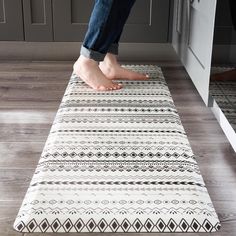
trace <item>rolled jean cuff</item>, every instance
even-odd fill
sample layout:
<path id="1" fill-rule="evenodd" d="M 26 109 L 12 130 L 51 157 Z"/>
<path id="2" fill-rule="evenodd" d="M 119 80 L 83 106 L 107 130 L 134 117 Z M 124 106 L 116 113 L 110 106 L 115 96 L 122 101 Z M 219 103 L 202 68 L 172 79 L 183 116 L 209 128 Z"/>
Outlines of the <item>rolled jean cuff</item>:
<path id="1" fill-rule="evenodd" d="M 108 51 L 108 52 L 113 54 L 118 55 L 118 47 L 119 47 L 117 43 L 112 44 L 109 48 Z"/>
<path id="2" fill-rule="evenodd" d="M 106 54 L 98 52 L 99 51 L 95 51 L 91 49 L 89 49 L 82 45 L 80 51 L 80 55 L 82 55 L 88 58 L 92 59 L 96 61 L 103 61 L 105 56 L 106 56 Z"/>

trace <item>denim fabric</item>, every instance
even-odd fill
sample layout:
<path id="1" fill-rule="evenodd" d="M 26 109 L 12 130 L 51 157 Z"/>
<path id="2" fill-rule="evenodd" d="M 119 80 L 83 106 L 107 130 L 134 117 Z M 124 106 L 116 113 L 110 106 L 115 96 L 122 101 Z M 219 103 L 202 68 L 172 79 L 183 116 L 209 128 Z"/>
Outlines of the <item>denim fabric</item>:
<path id="1" fill-rule="evenodd" d="M 131 9 L 136 0 L 95 0 L 95 4 L 91 15 L 88 28 L 80 53 L 85 56 L 93 59 L 97 61 L 102 61 L 104 58 L 107 52 L 118 54 L 118 50 L 119 42 L 125 23 L 130 13 Z"/>

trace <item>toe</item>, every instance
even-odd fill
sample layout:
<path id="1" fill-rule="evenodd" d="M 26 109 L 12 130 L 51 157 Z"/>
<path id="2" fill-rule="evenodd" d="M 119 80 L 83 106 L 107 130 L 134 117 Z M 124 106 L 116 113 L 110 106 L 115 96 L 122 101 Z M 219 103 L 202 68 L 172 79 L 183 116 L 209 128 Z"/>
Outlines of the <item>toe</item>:
<path id="1" fill-rule="evenodd" d="M 112 88 L 113 90 L 117 90 L 121 88 L 120 86 L 116 85 L 115 84 Z"/>
<path id="2" fill-rule="evenodd" d="M 122 87 L 122 85 L 121 84 L 117 84 L 116 87 L 116 89 L 121 89 Z"/>
<path id="3" fill-rule="evenodd" d="M 140 80 L 144 79 L 143 80 L 150 78 L 149 77 L 148 75 L 140 74 L 138 76 Z"/>
<path id="4" fill-rule="evenodd" d="M 102 91 L 108 90 L 108 88 L 103 85 L 101 85 L 97 87 L 97 90 Z"/>
<path id="5" fill-rule="evenodd" d="M 112 85 L 111 90 L 115 90 L 118 89 L 117 86 L 113 86 Z"/>

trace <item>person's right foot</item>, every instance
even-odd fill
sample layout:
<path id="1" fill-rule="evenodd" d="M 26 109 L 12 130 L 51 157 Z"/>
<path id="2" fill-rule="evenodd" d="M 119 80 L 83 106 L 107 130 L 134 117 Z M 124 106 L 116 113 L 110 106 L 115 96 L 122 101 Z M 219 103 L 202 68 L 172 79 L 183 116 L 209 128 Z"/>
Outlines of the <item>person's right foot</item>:
<path id="1" fill-rule="evenodd" d="M 136 72 L 125 68 L 120 65 L 117 60 L 117 56 L 116 55 L 111 53 L 107 53 L 103 61 L 99 63 L 99 66 L 104 75 L 109 79 L 115 80 L 116 79 L 136 80 L 145 80 L 149 79 L 149 76 L 144 74 L 138 73 Z"/>
<path id="2" fill-rule="evenodd" d="M 106 77 L 100 69 L 98 63 L 95 61 L 91 59 L 87 58 L 82 55 L 81 55 L 75 63 L 74 62 L 73 69 L 75 74 L 80 78 L 88 85 L 92 88 L 96 90 L 111 90 L 120 89 L 122 88 L 122 84 L 115 83 Z"/>

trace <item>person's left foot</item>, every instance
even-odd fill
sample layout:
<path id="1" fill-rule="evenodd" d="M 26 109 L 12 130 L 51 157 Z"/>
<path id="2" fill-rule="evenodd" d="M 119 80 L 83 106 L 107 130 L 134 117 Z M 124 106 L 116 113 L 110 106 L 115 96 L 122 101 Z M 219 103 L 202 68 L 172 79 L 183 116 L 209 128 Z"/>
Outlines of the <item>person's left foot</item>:
<path id="1" fill-rule="evenodd" d="M 103 61 L 99 63 L 99 66 L 101 70 L 107 78 L 112 79 L 118 79 L 137 80 L 146 80 L 150 77 L 147 75 L 141 74 L 134 71 L 132 71 L 123 67 L 117 62 L 116 57 L 115 55 L 108 53 Z"/>

